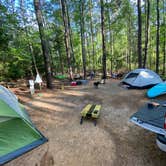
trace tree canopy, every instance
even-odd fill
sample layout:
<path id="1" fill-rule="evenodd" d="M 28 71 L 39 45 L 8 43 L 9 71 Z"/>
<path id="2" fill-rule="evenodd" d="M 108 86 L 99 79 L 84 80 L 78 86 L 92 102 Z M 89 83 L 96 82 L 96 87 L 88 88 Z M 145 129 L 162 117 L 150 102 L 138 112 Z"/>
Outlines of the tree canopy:
<path id="1" fill-rule="evenodd" d="M 84 72 L 84 77 L 86 77 L 86 72 L 93 70 L 104 72 L 123 70 L 128 71 L 138 67 L 146 67 L 156 71 L 160 74 L 165 74 L 165 58 L 166 54 L 165 37 L 165 13 L 166 5 L 165 0 L 134 0 L 129 0 L 123 1 L 119 0 L 104 0 L 100 1 L 90 0 L 67 0 L 63 1 L 59 0 L 37 0 L 38 8 L 41 12 L 39 21 L 35 12 L 35 1 L 15 0 L 1 0 L 0 5 L 0 80 L 7 80 L 21 78 L 34 75 L 38 72 L 42 74 L 46 79 L 52 75 L 60 73 L 68 73 L 72 80 L 72 73 Z M 45 55 L 44 49 L 48 53 Z"/>

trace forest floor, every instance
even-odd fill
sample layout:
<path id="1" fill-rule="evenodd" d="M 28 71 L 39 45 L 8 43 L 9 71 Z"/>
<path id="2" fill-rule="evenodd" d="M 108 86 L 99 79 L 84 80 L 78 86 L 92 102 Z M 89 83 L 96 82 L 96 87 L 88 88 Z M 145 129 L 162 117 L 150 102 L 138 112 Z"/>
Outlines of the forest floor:
<path id="1" fill-rule="evenodd" d="M 99 89 L 94 89 L 92 80 L 88 85 L 75 87 L 65 86 L 64 90 L 56 89 L 52 90 L 43 90 L 37 93 L 32 97 L 30 97 L 29 92 L 27 88 L 13 88 L 12 90 L 16 93 L 20 100 L 25 106 L 32 120 L 37 127 L 49 140 L 48 142 L 29 152 L 6 164 L 5 166 L 84 166 L 159 166 L 166 166 L 166 153 L 160 151 L 155 142 L 156 135 L 135 125 L 129 121 L 130 116 L 137 111 L 138 108 L 148 100 L 145 96 L 145 90 L 128 90 L 118 86 L 119 80 L 108 79 L 105 85 L 99 85 Z M 83 107 L 89 103 L 102 104 L 101 115 L 95 127 L 92 121 L 86 120 L 80 126 L 80 113 Z"/>

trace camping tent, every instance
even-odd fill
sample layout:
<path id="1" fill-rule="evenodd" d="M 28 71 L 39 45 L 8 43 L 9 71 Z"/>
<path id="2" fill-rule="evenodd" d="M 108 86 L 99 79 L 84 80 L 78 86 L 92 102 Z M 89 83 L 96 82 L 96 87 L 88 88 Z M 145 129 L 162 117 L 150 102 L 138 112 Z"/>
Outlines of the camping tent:
<path id="1" fill-rule="evenodd" d="M 122 83 L 129 85 L 132 88 L 144 88 L 156 85 L 157 84 L 162 82 L 162 80 L 159 75 L 158 75 L 154 72 L 148 69 L 136 69 L 132 71 L 127 74 L 122 81 Z"/>
<path id="2" fill-rule="evenodd" d="M 1 165 L 11 160 L 28 151 L 42 144 L 48 140 L 35 128 L 28 115 L 21 104 L 18 101 L 16 96 L 10 91 L 4 87 L 0 85 L 0 165 Z"/>
<path id="3" fill-rule="evenodd" d="M 37 83 L 41 84 L 43 82 L 39 74 L 37 74 L 35 81 L 35 83 Z"/>

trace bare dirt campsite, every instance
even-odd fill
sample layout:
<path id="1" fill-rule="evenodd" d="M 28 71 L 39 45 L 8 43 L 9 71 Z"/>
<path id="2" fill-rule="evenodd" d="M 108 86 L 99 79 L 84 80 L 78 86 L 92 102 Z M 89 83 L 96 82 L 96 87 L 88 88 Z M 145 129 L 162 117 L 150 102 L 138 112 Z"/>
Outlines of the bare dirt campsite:
<path id="1" fill-rule="evenodd" d="M 28 88 L 11 88 L 16 94 L 25 106 L 32 120 L 37 127 L 49 140 L 48 142 L 4 165 L 7 166 L 84 166 L 158 166 L 156 165 L 165 166 L 166 164 L 166 153 L 160 151 L 155 142 L 156 135 L 129 122 L 129 117 L 143 104 L 147 101 L 145 94 L 145 90 L 128 90 L 119 86 L 119 80 L 108 79 L 105 85 L 99 85 L 99 89 L 95 89 L 92 82 L 90 82 L 85 86 L 79 86 L 73 87 L 65 85 L 64 90 L 57 89 L 51 90 L 43 90 L 35 94 L 31 99 Z M 80 113 L 83 107 L 89 103 L 102 104 L 101 114 L 96 126 L 94 126 L 93 121 L 85 120 L 81 126 L 80 123 Z"/>
<path id="2" fill-rule="evenodd" d="M 165 0 L 69 0 L 0 0 L 0 117 L 0 165 L 11 166 L 166 166 L 166 51 L 165 10 L 166 5 Z M 148 97 L 153 98 L 160 95 L 164 101 L 149 101 Z M 152 87 L 145 96 L 147 90 L 138 90 L 138 88 L 147 88 Z M 120 79 L 124 86 L 120 86 Z M 137 88 L 133 91 L 129 88 Z"/>

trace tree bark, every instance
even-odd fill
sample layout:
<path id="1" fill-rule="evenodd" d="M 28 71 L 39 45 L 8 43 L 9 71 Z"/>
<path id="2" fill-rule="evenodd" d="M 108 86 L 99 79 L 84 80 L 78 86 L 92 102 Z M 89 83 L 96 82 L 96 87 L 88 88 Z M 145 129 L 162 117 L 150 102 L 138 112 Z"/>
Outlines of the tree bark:
<path id="1" fill-rule="evenodd" d="M 131 36 L 132 30 L 132 24 L 131 11 L 129 7 L 128 17 L 127 18 L 127 23 L 126 21 L 127 25 L 127 38 L 128 44 L 127 59 L 127 67 L 130 72 L 131 69 L 131 62 L 132 48 L 132 34 Z"/>
<path id="2" fill-rule="evenodd" d="M 149 49 L 152 50 L 153 50 L 153 48 L 152 44 L 153 38 L 151 34 L 150 33 L 149 40 L 150 38 L 149 43 Z M 152 66 L 152 54 L 150 54 L 148 60 L 149 58 L 149 63 L 148 68 L 150 68 L 151 70 Z"/>
<path id="3" fill-rule="evenodd" d="M 100 0 L 101 8 L 101 28 L 102 42 L 102 50 L 103 54 L 102 59 L 102 64 L 103 76 L 102 76 L 105 81 L 107 75 L 106 70 L 106 51 L 105 36 L 105 19 L 104 4 L 104 0 Z"/>
<path id="4" fill-rule="evenodd" d="M 166 67 L 165 64 L 166 66 L 165 62 L 166 64 L 166 31 L 164 28 L 163 31 L 163 35 L 164 39 L 163 44 L 163 70 L 162 74 L 165 75 L 165 71 Z M 165 0 L 163 0 L 163 26 L 165 26 Z"/>
<path id="5" fill-rule="evenodd" d="M 142 26 L 141 11 L 141 0 L 137 0 L 137 4 L 138 16 L 138 44 L 137 48 L 138 50 L 137 49 L 138 57 L 138 68 L 142 68 Z"/>
<path id="6" fill-rule="evenodd" d="M 90 0 L 90 26 L 91 36 L 92 50 L 92 57 L 93 61 L 92 59 L 93 65 L 93 71 L 95 71 L 95 52 L 94 39 L 94 35 L 93 26 L 93 22 L 92 17 L 93 19 L 92 12 L 93 7 L 92 0 Z"/>
<path id="7" fill-rule="evenodd" d="M 88 38 L 88 35 L 85 31 L 85 43 L 86 57 L 86 65 L 90 64 L 89 65 L 89 68 L 92 69 L 91 64 L 92 66 L 91 57 L 91 48 L 89 43 L 92 42 L 90 40 L 92 39 Z"/>
<path id="8" fill-rule="evenodd" d="M 80 18 L 81 16 L 80 20 L 80 24 L 81 36 L 81 40 L 82 54 L 83 68 L 84 75 L 84 79 L 86 79 L 86 56 L 85 41 L 85 34 L 84 19 L 84 12 L 85 4 L 85 0 L 81 0 L 80 9 L 81 14 Z"/>
<path id="9" fill-rule="evenodd" d="M 161 74 L 165 75 L 165 71 L 166 67 L 165 68 L 166 62 L 166 43 L 165 39 L 166 37 L 166 33 L 164 31 L 164 35 L 163 48 L 163 73 Z"/>
<path id="10" fill-rule="evenodd" d="M 110 13 L 110 9 L 108 6 L 107 9 L 108 15 L 107 13 L 108 17 L 107 15 L 108 19 L 107 17 L 108 21 L 109 33 L 109 49 L 110 57 L 111 65 L 110 63 L 111 67 L 111 74 L 113 71 L 113 61 L 112 63 L 113 59 L 113 53 L 112 55 L 113 51 L 113 31 L 111 29 L 111 24 Z M 108 4 L 108 0 L 106 0 L 107 5 Z"/>
<path id="11" fill-rule="evenodd" d="M 156 10 L 157 12 L 157 20 L 156 35 L 156 73 L 160 72 L 159 71 L 159 48 L 160 41 L 159 32 L 160 24 L 159 20 L 160 22 L 159 8 L 159 0 L 157 0 Z"/>
<path id="12" fill-rule="evenodd" d="M 70 18 L 67 5 L 66 3 L 66 8 L 67 14 L 66 12 L 68 20 L 69 36 L 70 40 L 71 54 L 71 59 L 73 67 L 75 66 L 75 61 L 76 63 L 74 52 L 72 38 L 72 31 L 70 22 Z M 74 69 L 73 68 L 73 70 L 74 70 Z"/>
<path id="13" fill-rule="evenodd" d="M 47 88 L 52 89 L 52 83 L 51 70 L 50 59 L 49 50 L 47 44 L 46 38 L 44 33 L 44 29 L 41 10 L 40 4 L 40 0 L 34 0 L 34 4 L 36 17 L 39 29 L 39 31 L 41 42 L 44 59 L 45 67 L 46 80 L 47 84 Z"/>
<path id="14" fill-rule="evenodd" d="M 145 34 L 145 43 L 144 54 L 144 58 L 143 67 L 145 68 L 146 67 L 147 55 L 148 49 L 149 35 L 149 25 L 150 11 L 150 1 L 149 0 L 145 0 L 145 2 L 147 5 L 147 10 L 145 10 L 146 12 L 146 19 Z M 145 7 L 146 9 L 146 4 Z"/>
<path id="15" fill-rule="evenodd" d="M 68 69 L 69 75 L 71 80 L 73 80 L 73 74 L 72 67 L 71 58 L 71 54 L 70 39 L 70 34 L 68 24 L 69 26 L 68 21 L 67 12 L 66 1 L 66 0 L 60 0 L 61 4 L 62 14 L 63 20 L 65 31 L 65 38 L 64 36 L 66 51 L 68 65 Z"/>

